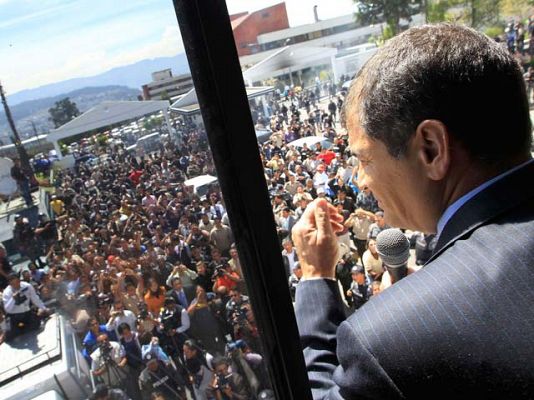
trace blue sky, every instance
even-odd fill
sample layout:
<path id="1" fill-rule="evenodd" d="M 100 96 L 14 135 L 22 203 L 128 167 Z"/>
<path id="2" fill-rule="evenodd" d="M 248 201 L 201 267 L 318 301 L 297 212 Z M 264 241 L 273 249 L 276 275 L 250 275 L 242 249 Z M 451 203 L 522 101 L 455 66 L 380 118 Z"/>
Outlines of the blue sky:
<path id="1" fill-rule="evenodd" d="M 171 0 L 0 0 L 0 78 L 9 94 L 18 91 L 72 78 L 98 74 L 118 66 L 130 64 L 143 59 L 174 55 L 182 52 L 183 48 Z M 291 27 L 313 22 L 312 6 L 318 4 L 320 18 L 324 19 L 352 13 L 352 0 L 287 0 L 286 4 Z M 229 12 L 252 11 L 280 2 L 275 0 L 227 0 Z"/>

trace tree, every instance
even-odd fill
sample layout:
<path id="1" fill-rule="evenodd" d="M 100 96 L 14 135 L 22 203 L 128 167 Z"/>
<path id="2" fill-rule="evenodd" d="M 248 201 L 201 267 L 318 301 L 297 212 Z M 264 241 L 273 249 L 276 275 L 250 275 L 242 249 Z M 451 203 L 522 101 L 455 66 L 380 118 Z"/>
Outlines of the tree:
<path id="1" fill-rule="evenodd" d="M 49 120 L 53 123 L 55 128 L 57 128 L 65 124 L 74 118 L 81 114 L 77 107 L 76 103 L 73 102 L 67 97 L 55 103 L 53 107 L 48 110 L 50 116 Z"/>
<path id="2" fill-rule="evenodd" d="M 361 0 L 356 2 L 357 11 L 356 16 L 357 20 L 364 25 L 374 24 L 380 22 L 386 22 L 393 35 L 397 34 L 399 31 L 399 25 L 400 19 L 405 19 L 411 22 L 411 16 L 420 11 L 422 3 L 422 0 Z"/>

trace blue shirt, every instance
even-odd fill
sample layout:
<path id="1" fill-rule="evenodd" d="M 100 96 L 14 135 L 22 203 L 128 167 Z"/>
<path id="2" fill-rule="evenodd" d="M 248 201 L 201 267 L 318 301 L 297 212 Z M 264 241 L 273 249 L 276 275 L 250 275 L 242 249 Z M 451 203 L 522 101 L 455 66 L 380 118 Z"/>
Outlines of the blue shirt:
<path id="1" fill-rule="evenodd" d="M 469 192 L 458 199 L 447 208 L 440 218 L 437 225 L 437 235 L 439 239 L 439 237 L 447 223 L 452 217 L 462 206 L 479 193 L 496 182 L 516 171 L 534 162 L 534 158 L 527 161 L 495 177 L 487 181 Z"/>

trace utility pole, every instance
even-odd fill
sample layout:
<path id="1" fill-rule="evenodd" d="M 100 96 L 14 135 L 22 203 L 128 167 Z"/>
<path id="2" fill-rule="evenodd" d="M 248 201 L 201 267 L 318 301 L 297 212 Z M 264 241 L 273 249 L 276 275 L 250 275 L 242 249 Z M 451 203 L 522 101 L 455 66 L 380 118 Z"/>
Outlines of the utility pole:
<path id="1" fill-rule="evenodd" d="M 30 165 L 28 155 L 21 141 L 10 111 L 1 82 L 0 83 L 0 96 L 4 109 L 7 120 L 13 134 L 12 139 L 13 143 L 14 143 L 20 159 L 22 168 L 26 171 L 29 176 L 31 181 L 34 176 L 33 170 Z"/>

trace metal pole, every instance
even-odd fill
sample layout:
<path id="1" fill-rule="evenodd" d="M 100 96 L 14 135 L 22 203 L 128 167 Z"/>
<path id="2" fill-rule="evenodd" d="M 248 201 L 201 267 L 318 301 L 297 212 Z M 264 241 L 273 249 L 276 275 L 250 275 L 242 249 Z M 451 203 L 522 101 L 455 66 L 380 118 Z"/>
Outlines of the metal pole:
<path id="1" fill-rule="evenodd" d="M 256 320 L 259 328 L 270 377 L 277 398 L 282 400 L 307 400 L 312 398 L 297 327 L 278 241 L 256 137 L 226 4 L 223 0 L 173 0 L 174 5 L 197 96 L 226 206 L 238 249 Z"/>
<path id="2" fill-rule="evenodd" d="M 20 159 L 22 168 L 26 171 L 30 178 L 30 181 L 34 176 L 33 171 L 30 165 L 28 155 L 21 141 L 10 111 L 1 82 L 0 83 L 0 97 L 3 105 L 7 120 L 13 134 L 14 142 L 17 151 Z"/>

